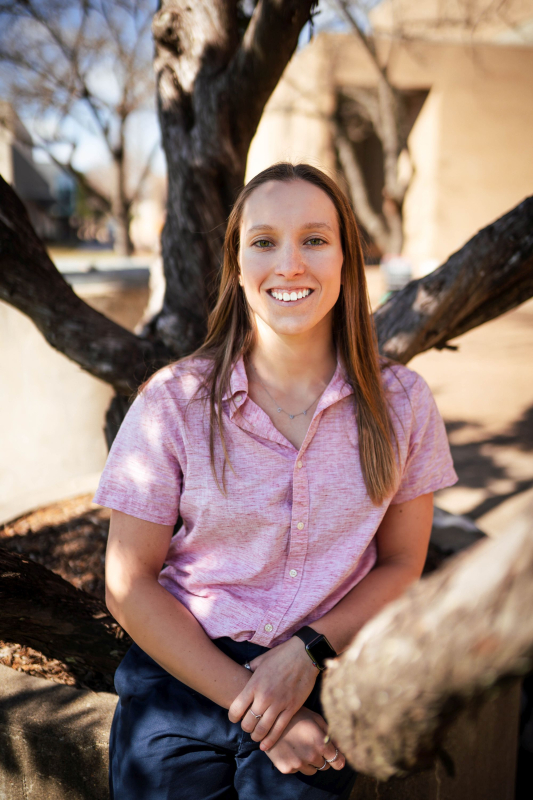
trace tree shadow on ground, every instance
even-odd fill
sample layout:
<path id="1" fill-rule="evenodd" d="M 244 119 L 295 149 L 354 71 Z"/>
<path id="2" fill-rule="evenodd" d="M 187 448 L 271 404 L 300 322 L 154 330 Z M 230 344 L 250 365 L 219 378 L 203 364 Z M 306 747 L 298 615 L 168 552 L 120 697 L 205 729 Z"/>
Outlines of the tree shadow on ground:
<path id="1" fill-rule="evenodd" d="M 533 452 L 533 405 L 512 426 L 507 433 L 478 441 L 461 444 L 451 444 L 452 455 L 460 486 L 476 489 L 485 489 L 491 482 L 502 481 L 509 485 L 508 491 L 499 492 L 483 500 L 464 515 L 475 521 L 509 499 L 533 488 L 533 478 L 517 479 L 510 474 L 507 467 L 498 459 L 498 454 L 510 449 L 523 453 Z M 472 428 L 472 423 L 458 420 L 446 424 L 448 435 L 453 438 L 453 434 L 467 427 Z"/>
<path id="2" fill-rule="evenodd" d="M 96 509 L 76 516 L 63 523 L 39 526 L 34 531 L 26 525 L 24 518 L 0 530 L 0 544 L 6 551 L 16 553 L 39 563 L 55 572 L 75 586 L 99 598 L 104 600 L 104 573 L 103 569 L 109 526 L 108 512 L 103 509 Z"/>

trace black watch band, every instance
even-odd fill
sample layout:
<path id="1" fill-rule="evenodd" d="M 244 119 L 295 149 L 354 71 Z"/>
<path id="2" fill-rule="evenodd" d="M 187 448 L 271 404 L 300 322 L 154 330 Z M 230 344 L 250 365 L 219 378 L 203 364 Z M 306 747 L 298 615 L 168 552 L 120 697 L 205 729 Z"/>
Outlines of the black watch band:
<path id="1" fill-rule="evenodd" d="M 334 658 L 338 655 L 326 637 L 308 626 L 304 626 L 293 635 L 297 637 L 304 643 L 307 652 L 314 665 L 321 671 L 325 669 L 325 660 Z"/>

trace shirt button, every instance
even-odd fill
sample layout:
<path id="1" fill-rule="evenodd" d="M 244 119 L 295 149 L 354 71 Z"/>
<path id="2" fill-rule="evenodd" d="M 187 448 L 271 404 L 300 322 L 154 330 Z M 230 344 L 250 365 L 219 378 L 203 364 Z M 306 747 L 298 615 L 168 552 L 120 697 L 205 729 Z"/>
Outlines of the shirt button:
<path id="1" fill-rule="evenodd" d="M 298 470 L 299 468 L 300 470 L 303 466 L 303 463 L 300 459 L 297 463 Z"/>
<path id="2" fill-rule="evenodd" d="M 289 573 L 289 575 L 293 578 L 297 576 L 297 570 L 293 569 L 291 569 Z"/>
<path id="3" fill-rule="evenodd" d="M 270 632 L 274 629 L 273 628 L 272 624 L 268 623 L 265 626 L 265 630 L 266 632 Z"/>
<path id="4" fill-rule="evenodd" d="M 243 397 L 239 394 L 237 394 L 235 398 L 236 402 L 239 403 L 240 403 L 240 402 L 242 398 Z"/>
<path id="5" fill-rule="evenodd" d="M 297 527 L 300 531 L 301 530 L 304 528 L 304 523 L 302 522 L 298 522 Z"/>

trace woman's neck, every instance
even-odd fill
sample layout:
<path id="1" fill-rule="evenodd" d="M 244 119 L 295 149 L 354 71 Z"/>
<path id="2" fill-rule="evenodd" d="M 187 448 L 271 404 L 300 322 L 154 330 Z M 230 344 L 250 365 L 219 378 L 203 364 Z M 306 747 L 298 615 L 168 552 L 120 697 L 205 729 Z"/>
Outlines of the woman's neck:
<path id="1" fill-rule="evenodd" d="M 322 391 L 328 384 L 335 371 L 337 360 L 335 347 L 330 327 L 325 331 L 311 331 L 307 333 L 290 336 L 276 334 L 273 330 L 259 321 L 257 328 L 256 339 L 250 355 L 252 366 L 261 381 L 283 393 L 300 395 L 309 392 L 314 393 L 318 390 Z"/>

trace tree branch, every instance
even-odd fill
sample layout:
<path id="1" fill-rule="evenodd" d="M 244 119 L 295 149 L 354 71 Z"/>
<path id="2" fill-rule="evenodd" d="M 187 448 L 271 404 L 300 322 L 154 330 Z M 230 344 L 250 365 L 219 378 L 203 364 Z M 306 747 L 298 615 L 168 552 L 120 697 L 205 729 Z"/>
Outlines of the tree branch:
<path id="1" fill-rule="evenodd" d="M 228 68 L 226 83 L 228 96 L 232 109 L 229 118 L 233 120 L 234 141 L 239 151 L 247 149 L 256 129 L 266 104 L 296 48 L 301 30 L 310 17 L 311 10 L 315 4 L 314 0 L 259 0 L 249 23 L 242 42 Z"/>
<path id="2" fill-rule="evenodd" d="M 382 354 L 402 363 L 406 363 L 417 354 L 434 347 L 441 348 L 450 340 L 481 324 L 506 312 L 533 296 L 533 196 L 526 199 L 511 211 L 482 230 L 455 253 L 439 268 L 422 279 L 412 282 L 375 312 L 374 317 L 377 329 L 379 346 Z"/>
<path id="3" fill-rule="evenodd" d="M 326 673 L 322 699 L 332 735 L 355 769 L 382 780 L 428 765 L 438 749 L 442 733 L 457 711 L 473 700 L 486 698 L 496 683 L 508 677 L 524 674 L 533 667 L 533 617 L 530 612 L 533 602 L 533 538 L 530 532 L 516 530 L 497 539 L 485 540 L 447 562 L 443 568 L 414 585 L 398 600 L 388 606 L 362 629 L 350 647 Z"/>
<path id="4" fill-rule="evenodd" d="M 87 593 L 77 589 L 68 582 L 43 566 L 0 548 L 0 639 L 13 642 L 23 641 L 24 645 L 32 647 L 49 657 L 67 660 L 75 674 L 83 675 L 90 669 L 107 677 L 110 684 L 115 670 L 131 643 L 129 638 L 109 614 L 103 602 Z"/>
<path id="5" fill-rule="evenodd" d="M 92 308 L 78 297 L 56 269 L 30 222 L 23 204 L 6 182 L 0 176 L 0 298 L 29 316 L 50 344 L 93 375 L 111 384 L 120 393 L 131 394 L 153 371 L 171 360 L 170 352 L 161 344 L 142 339 L 113 322 Z"/>

